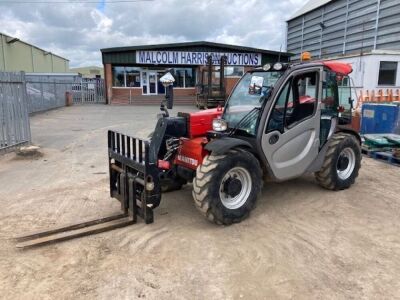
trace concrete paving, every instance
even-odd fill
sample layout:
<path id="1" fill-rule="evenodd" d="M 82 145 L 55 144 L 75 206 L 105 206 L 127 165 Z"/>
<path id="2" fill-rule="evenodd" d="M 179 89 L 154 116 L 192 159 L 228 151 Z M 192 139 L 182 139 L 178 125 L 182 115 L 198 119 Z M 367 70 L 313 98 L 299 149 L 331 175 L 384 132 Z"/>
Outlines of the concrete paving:
<path id="1" fill-rule="evenodd" d="M 363 159 L 361 172 L 356 184 L 349 190 L 337 192 L 327 191 L 317 186 L 311 174 L 285 183 L 267 183 L 255 209 L 249 218 L 242 223 L 227 227 L 214 225 L 205 220 L 195 209 L 191 195 L 191 185 L 185 186 L 183 190 L 165 194 L 160 207 L 155 210 L 155 224 L 147 225 L 142 223 L 110 232 L 31 250 L 16 250 L 12 237 L 32 231 L 119 213 L 119 203 L 109 198 L 106 137 L 108 128 L 144 137 L 153 130 L 159 107 L 106 106 L 94 105 L 68 107 L 33 116 L 31 122 L 33 141 L 40 146 L 44 156 L 32 158 L 16 157 L 13 153 L 0 157 L 0 294 L 2 299 L 133 299 L 138 298 L 157 299 L 400 299 L 400 175 L 399 168 L 367 158 Z M 174 110 L 193 111 L 194 107 L 179 107 Z"/>

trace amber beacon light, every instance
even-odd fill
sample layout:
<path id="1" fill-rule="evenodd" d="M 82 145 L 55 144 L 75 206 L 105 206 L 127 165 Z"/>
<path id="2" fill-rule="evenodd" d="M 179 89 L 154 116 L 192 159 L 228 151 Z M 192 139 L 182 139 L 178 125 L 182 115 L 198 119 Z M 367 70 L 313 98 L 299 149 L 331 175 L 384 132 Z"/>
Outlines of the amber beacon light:
<path id="1" fill-rule="evenodd" d="M 303 52 L 301 55 L 301 61 L 310 61 L 311 59 L 311 53 L 306 51 L 307 52 Z"/>

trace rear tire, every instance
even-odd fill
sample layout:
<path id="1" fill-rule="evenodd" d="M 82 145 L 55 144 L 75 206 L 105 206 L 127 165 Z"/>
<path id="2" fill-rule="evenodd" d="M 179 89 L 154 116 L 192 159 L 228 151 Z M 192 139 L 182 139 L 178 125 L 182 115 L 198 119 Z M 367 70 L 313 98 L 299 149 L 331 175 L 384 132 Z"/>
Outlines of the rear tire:
<path id="1" fill-rule="evenodd" d="M 202 164 L 196 169 L 196 176 L 193 181 L 193 196 L 196 207 L 208 220 L 217 224 L 223 224 L 227 225 L 240 222 L 246 218 L 254 207 L 262 186 L 262 172 L 258 161 L 251 153 L 241 150 L 231 150 L 225 155 L 216 156 L 211 154 L 205 157 Z"/>
<path id="2" fill-rule="evenodd" d="M 321 170 L 315 173 L 316 180 L 320 186 L 330 190 L 341 190 L 349 188 L 353 184 L 358 175 L 361 163 L 361 149 L 359 143 L 353 135 L 344 133 L 337 133 L 328 142 L 329 144 Z"/>

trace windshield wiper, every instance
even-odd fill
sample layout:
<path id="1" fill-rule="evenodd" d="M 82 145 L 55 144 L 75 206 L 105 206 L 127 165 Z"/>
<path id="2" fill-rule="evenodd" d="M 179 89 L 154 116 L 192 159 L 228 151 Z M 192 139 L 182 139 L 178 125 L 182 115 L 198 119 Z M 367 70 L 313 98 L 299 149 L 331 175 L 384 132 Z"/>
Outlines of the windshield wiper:
<path id="1" fill-rule="evenodd" d="M 238 122 L 234 128 L 230 131 L 229 136 L 232 136 L 240 127 L 244 125 L 247 126 L 254 116 L 256 116 L 261 107 L 255 107 L 252 109 L 244 115 L 242 119 Z"/>

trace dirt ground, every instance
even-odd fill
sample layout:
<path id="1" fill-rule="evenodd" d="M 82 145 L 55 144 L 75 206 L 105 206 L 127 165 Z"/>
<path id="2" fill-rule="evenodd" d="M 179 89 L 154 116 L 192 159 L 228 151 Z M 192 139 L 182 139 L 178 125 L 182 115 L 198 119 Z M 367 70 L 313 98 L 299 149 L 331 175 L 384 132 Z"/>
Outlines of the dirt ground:
<path id="1" fill-rule="evenodd" d="M 13 153 L 0 157 L 0 294 L 2 299 L 134 299 L 138 298 L 153 299 L 392 299 L 400 297 L 400 168 L 363 157 L 361 172 L 356 184 L 349 190 L 337 192 L 327 191 L 317 186 L 312 175 L 283 183 L 267 183 L 256 208 L 250 217 L 242 223 L 227 227 L 212 225 L 198 213 L 194 206 L 189 185 L 182 190 L 164 195 L 161 205 L 155 212 L 155 223 L 148 225 L 142 223 L 110 232 L 25 251 L 17 250 L 11 238 L 31 231 L 119 213 L 119 203 L 109 198 L 106 139 L 106 130 L 113 129 L 139 136 L 146 136 L 154 125 L 158 107 L 76 106 L 33 116 L 31 122 L 33 141 L 42 147 L 43 157 L 32 159 L 17 159 Z M 194 108 L 182 107 L 178 110 L 189 111 Z"/>

